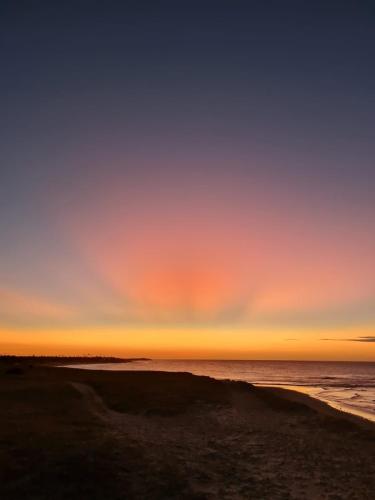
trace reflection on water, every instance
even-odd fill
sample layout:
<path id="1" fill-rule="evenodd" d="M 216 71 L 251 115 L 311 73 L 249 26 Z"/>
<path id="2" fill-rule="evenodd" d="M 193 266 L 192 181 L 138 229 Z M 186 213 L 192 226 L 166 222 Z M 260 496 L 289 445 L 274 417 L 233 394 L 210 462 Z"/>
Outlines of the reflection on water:
<path id="1" fill-rule="evenodd" d="M 337 408 L 364 416 L 375 421 L 375 362 L 364 363 L 354 362 L 314 362 L 292 361 L 231 361 L 209 360 L 152 360 L 118 364 L 84 365 L 74 365 L 78 368 L 112 370 L 154 370 L 180 372 L 184 371 L 199 375 L 207 375 L 219 379 L 241 380 L 260 385 L 272 385 L 292 387 L 331 404 Z"/>

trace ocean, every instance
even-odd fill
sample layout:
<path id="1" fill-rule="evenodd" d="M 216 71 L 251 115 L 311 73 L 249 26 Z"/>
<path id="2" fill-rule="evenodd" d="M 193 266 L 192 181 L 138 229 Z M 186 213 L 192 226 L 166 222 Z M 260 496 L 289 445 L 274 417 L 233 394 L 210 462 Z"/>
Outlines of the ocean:
<path id="1" fill-rule="evenodd" d="M 111 370 L 151 370 L 179 372 L 188 372 L 198 375 L 205 375 L 219 379 L 241 380 L 262 386 L 278 386 L 298 390 L 323 401 L 340 410 L 356 414 L 365 418 L 375 421 L 375 362 L 326 362 L 304 361 L 278 361 L 180 360 L 150 360 L 124 363 L 85 365 L 75 365 L 76 368 Z"/>

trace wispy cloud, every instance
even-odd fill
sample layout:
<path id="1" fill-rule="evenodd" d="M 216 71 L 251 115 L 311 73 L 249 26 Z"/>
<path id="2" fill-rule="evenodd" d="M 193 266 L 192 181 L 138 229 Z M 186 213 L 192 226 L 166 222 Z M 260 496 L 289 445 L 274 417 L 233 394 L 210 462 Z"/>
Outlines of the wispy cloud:
<path id="1" fill-rule="evenodd" d="M 323 338 L 319 340 L 328 341 L 340 341 L 359 342 L 366 342 L 370 343 L 374 342 L 375 344 L 375 336 L 359 336 L 355 338 Z"/>

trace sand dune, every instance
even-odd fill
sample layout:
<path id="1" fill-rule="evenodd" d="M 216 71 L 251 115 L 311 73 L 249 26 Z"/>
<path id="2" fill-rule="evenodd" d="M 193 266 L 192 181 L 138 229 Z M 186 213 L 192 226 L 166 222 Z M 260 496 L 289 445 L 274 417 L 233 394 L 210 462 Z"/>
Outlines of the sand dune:
<path id="1" fill-rule="evenodd" d="M 325 499 L 342 498 L 373 499 L 375 490 L 375 435 L 374 426 L 359 419 L 350 419 L 325 405 L 298 394 L 276 389 L 260 389 L 245 383 L 224 381 L 182 373 L 148 372 L 109 372 L 47 367 L 35 367 L 20 375 L 0 374 L 1 418 L 1 467 L 0 496 L 5 499 L 83 499 L 260 499 Z"/>

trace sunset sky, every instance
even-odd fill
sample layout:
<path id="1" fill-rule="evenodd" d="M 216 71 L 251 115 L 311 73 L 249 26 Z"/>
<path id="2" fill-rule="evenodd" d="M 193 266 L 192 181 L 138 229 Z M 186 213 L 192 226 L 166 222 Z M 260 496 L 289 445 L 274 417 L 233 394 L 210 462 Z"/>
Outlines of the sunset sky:
<path id="1" fill-rule="evenodd" d="M 23 354 L 95 354 L 168 358 L 375 360 L 375 14 L 367 2 L 267 2 L 263 1 L 77 2 L 1 2 L 0 11 L 0 352 Z"/>

